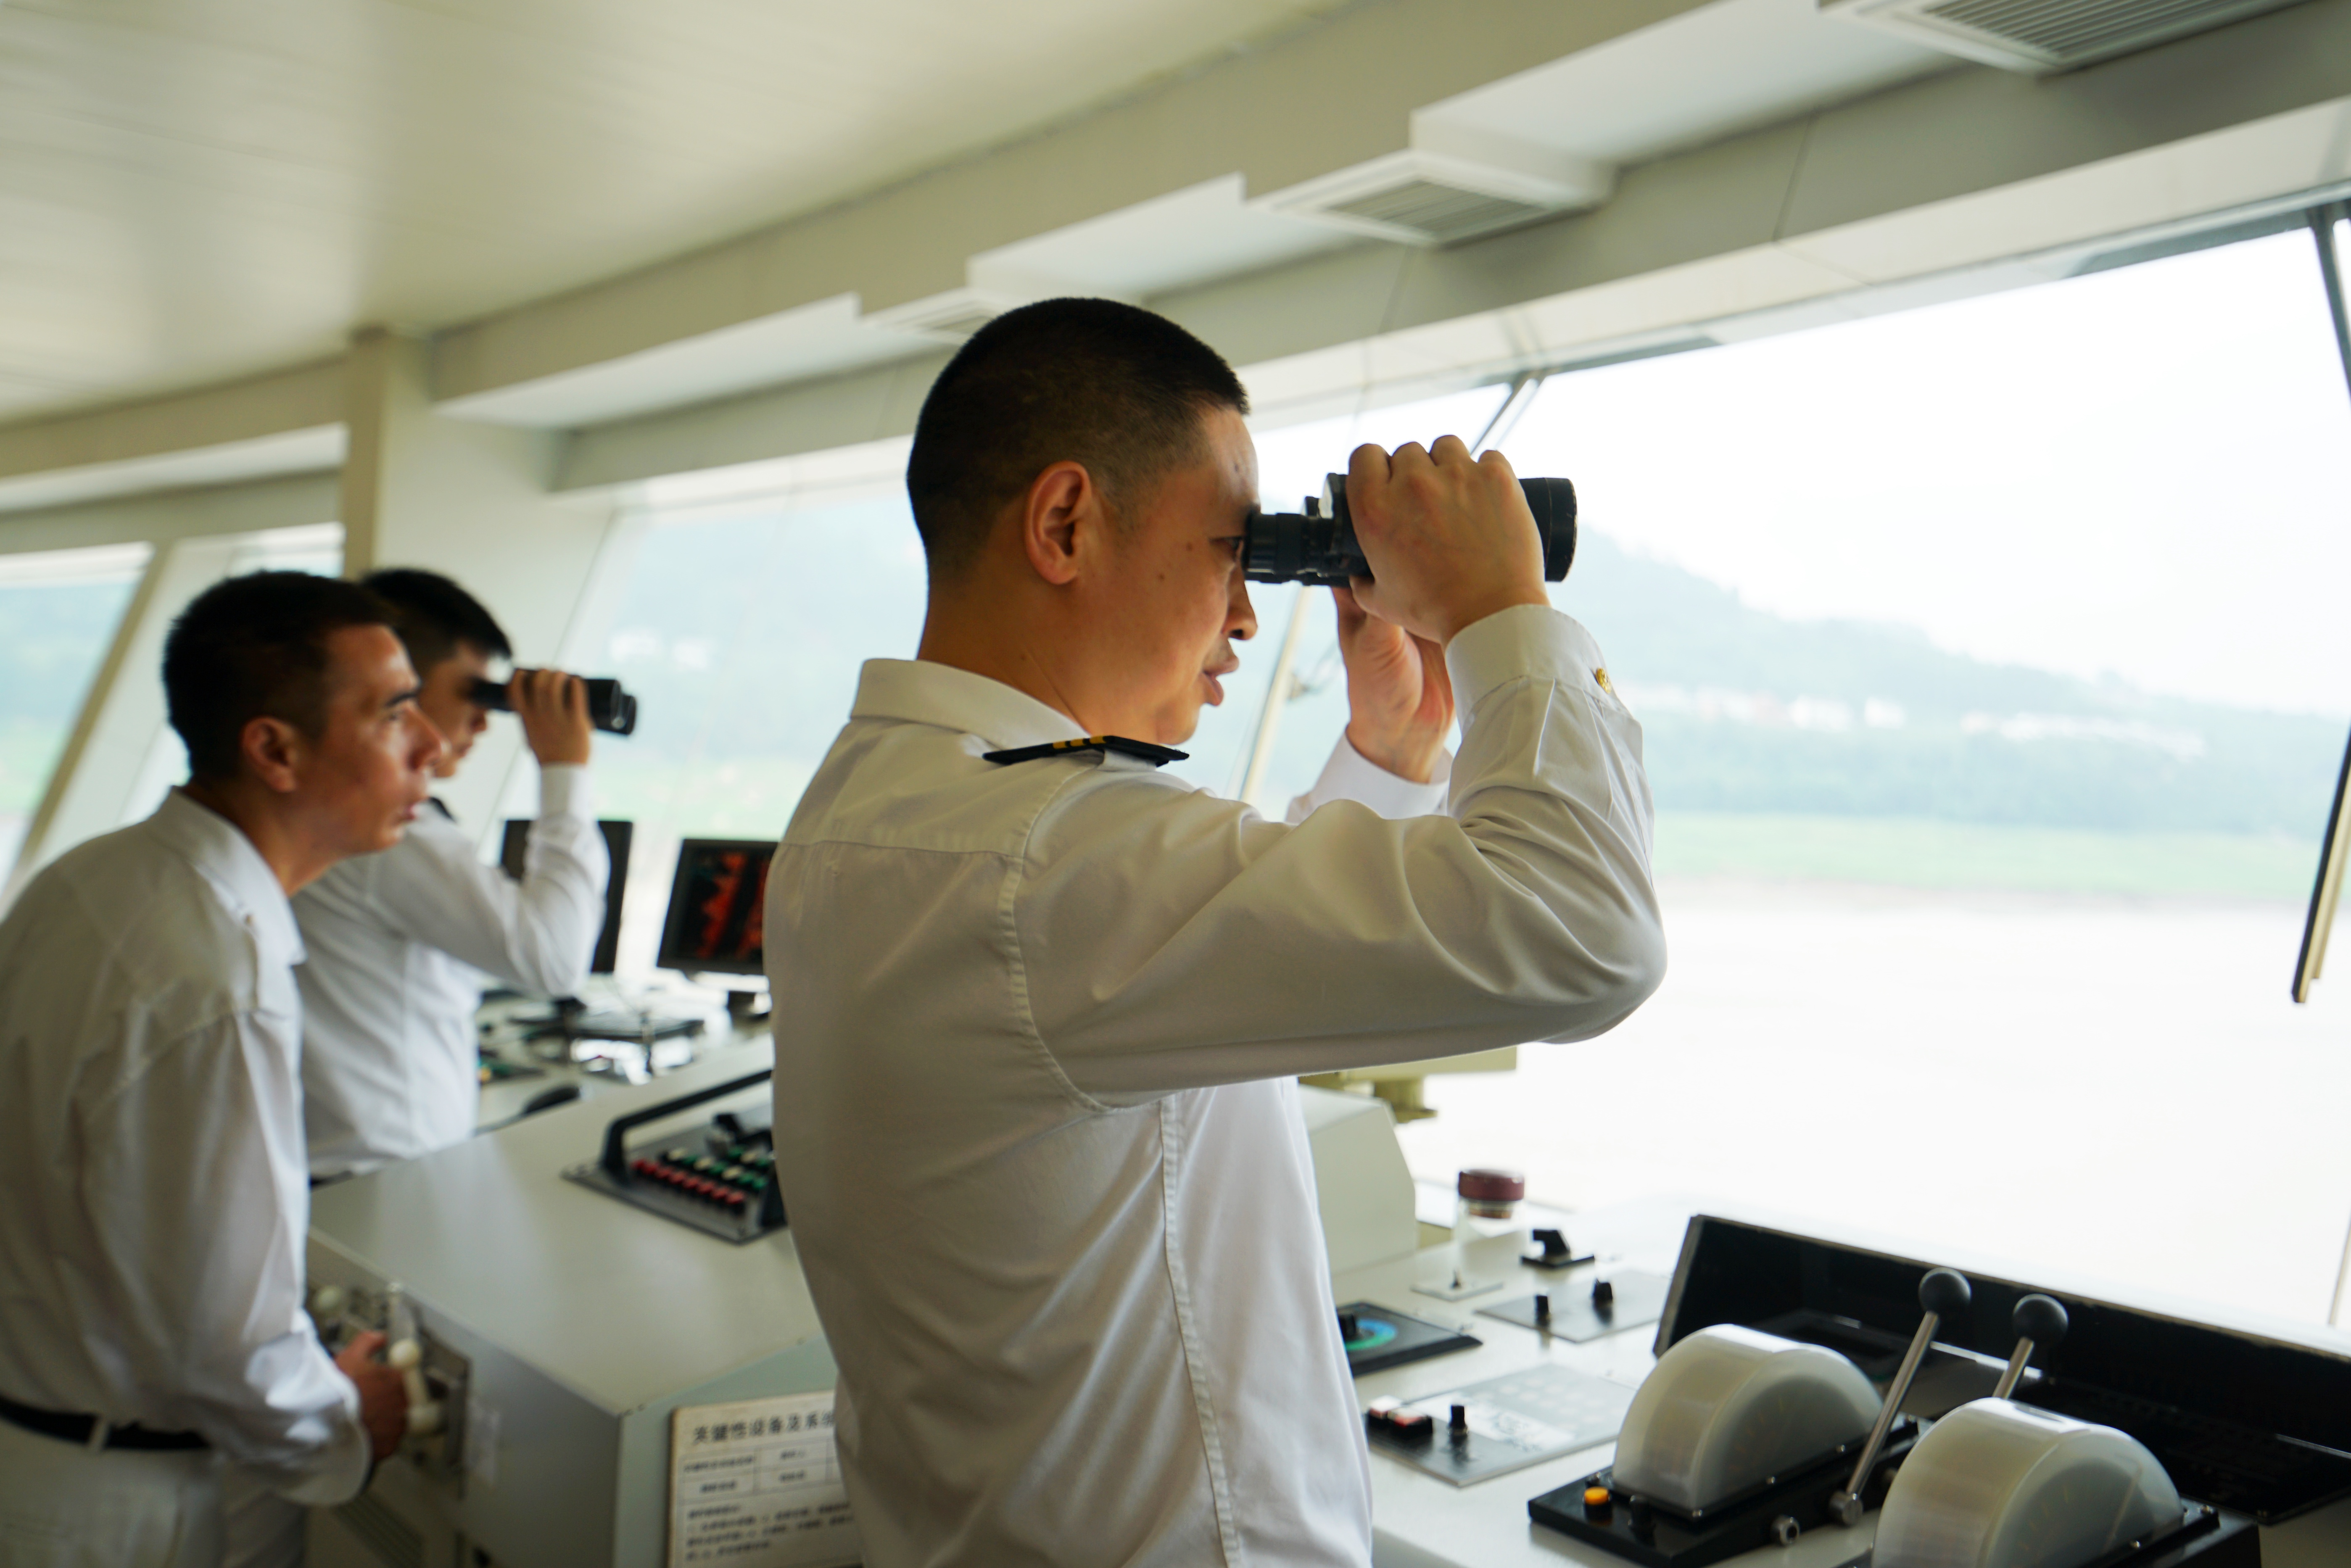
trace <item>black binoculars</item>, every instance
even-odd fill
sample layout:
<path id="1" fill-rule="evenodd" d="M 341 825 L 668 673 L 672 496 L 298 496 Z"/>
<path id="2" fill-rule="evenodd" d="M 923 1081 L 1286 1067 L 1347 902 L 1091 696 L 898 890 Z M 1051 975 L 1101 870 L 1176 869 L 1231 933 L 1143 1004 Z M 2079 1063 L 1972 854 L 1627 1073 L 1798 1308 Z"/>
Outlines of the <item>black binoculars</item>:
<path id="1" fill-rule="evenodd" d="M 589 716 L 595 729 L 622 736 L 632 734 L 637 719 L 637 698 L 626 692 L 616 678 L 600 677 L 584 679 Z M 507 683 L 477 678 L 468 696 L 475 705 L 497 711 L 513 711 Z"/>
<path id="2" fill-rule="evenodd" d="M 1302 513 L 1255 513 L 1247 523 L 1243 553 L 1245 576 L 1249 581 L 1270 583 L 1298 581 L 1314 585 L 1344 586 L 1353 578 L 1372 576 L 1349 515 L 1345 475 L 1332 474 L 1322 497 L 1305 498 Z M 1558 582 L 1568 575 L 1575 550 L 1577 502 L 1572 483 L 1564 478 L 1537 477 L 1520 481 L 1542 539 L 1545 580 Z"/>

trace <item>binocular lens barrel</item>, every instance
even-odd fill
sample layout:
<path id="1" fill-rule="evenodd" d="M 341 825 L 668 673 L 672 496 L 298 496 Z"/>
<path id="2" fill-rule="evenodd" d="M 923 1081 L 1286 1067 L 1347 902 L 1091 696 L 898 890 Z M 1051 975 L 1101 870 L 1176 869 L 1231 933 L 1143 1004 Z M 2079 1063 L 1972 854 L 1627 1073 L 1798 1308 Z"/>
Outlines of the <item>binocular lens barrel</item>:
<path id="1" fill-rule="evenodd" d="M 1345 475 L 1329 475 L 1323 497 L 1306 498 L 1302 513 L 1258 513 L 1247 525 L 1243 555 L 1245 575 L 1249 581 L 1270 583 L 1298 581 L 1314 585 L 1343 586 L 1353 578 L 1371 575 L 1349 516 Z M 1537 477 L 1520 481 L 1542 541 L 1546 580 L 1560 581 L 1568 575 L 1575 550 L 1577 502 L 1572 483 L 1564 478 Z"/>
<path id="2" fill-rule="evenodd" d="M 625 691 L 617 678 L 598 677 L 585 679 L 589 716 L 595 729 L 622 736 L 632 735 L 637 723 L 637 700 Z M 513 712 L 507 683 L 477 678 L 469 695 L 475 705 L 498 711 Z"/>

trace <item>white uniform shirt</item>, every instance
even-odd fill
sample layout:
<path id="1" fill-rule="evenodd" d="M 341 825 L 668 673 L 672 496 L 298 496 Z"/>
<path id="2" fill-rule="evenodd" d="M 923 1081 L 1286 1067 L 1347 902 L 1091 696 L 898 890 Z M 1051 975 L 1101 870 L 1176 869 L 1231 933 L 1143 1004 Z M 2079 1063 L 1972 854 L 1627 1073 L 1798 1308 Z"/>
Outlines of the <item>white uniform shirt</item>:
<path id="1" fill-rule="evenodd" d="M 370 1456 L 353 1385 L 329 1361 L 302 1308 L 308 1207 L 298 1074 L 300 1003 L 291 967 L 303 957 L 298 931 L 277 877 L 236 826 L 175 790 L 148 821 L 80 845 L 38 873 L 0 924 L 0 1393 L 26 1405 L 162 1430 L 193 1430 L 299 1502 L 337 1503 L 358 1493 Z"/>
<path id="2" fill-rule="evenodd" d="M 344 861 L 298 894 L 293 904 L 310 957 L 299 973 L 306 1013 L 303 1071 L 310 1168 L 320 1176 L 362 1172 L 462 1142 L 474 1132 L 479 1095 L 476 1014 L 486 974 L 520 989 L 549 996 L 573 995 L 586 977 L 602 922 L 609 853 L 595 820 L 587 770 L 575 765 L 542 768 L 540 813 L 530 831 L 521 883 L 477 859 L 474 838 L 434 806 L 422 811 L 401 843 L 383 852 Z"/>
<path id="3" fill-rule="evenodd" d="M 1447 657 L 1466 727 L 1444 814 L 1395 821 L 1340 800 L 1285 827 L 1125 757 L 1092 753 L 997 766 L 981 754 L 1075 737 L 1070 719 L 1004 685 L 935 664 L 869 662 L 852 717 L 805 794 L 772 865 L 764 938 L 776 1002 L 776 1155 L 797 1247 L 840 1370 L 838 1434 L 852 1500 L 873 1568 L 955 1563 L 1363 1564 L 1371 1553 L 1368 1460 L 1333 1310 L 1294 1074 L 1602 1032 L 1630 1012 L 1661 979 L 1664 945 L 1649 873 L 1650 808 L 1635 721 L 1598 683 L 1599 652 L 1567 617 L 1536 606 L 1494 615 L 1455 638 Z"/>

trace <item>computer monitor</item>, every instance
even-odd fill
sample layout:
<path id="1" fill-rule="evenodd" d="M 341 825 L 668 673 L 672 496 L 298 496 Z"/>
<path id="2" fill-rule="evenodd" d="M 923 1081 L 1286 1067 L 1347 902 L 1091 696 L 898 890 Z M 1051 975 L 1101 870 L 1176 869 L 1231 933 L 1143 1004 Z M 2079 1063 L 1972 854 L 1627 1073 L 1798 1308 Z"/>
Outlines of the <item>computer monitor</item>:
<path id="1" fill-rule="evenodd" d="M 763 975 L 763 918 L 767 875 L 776 841 L 692 839 L 682 841 L 655 967 L 681 971 Z"/>
<path id="2" fill-rule="evenodd" d="M 2316 876 L 2307 913 L 2294 980 L 2293 999 L 2297 1003 L 2306 1003 L 2313 983 L 2321 976 L 2347 862 L 2351 860 L 2351 746 L 2347 744 L 2321 850 Z"/>
<path id="3" fill-rule="evenodd" d="M 605 975 L 614 972 L 633 830 L 632 821 L 605 820 L 597 823 L 607 843 L 610 865 L 606 888 L 604 921 L 592 956 L 590 973 Z M 507 820 L 504 826 L 499 864 L 507 874 L 518 882 L 523 877 L 530 820 Z"/>

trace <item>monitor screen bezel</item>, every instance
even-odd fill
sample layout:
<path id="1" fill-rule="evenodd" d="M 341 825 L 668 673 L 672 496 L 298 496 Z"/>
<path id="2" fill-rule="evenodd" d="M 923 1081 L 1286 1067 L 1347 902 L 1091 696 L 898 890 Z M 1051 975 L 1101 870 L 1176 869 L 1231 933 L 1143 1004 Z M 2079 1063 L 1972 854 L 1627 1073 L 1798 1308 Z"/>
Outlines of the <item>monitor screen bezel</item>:
<path id="1" fill-rule="evenodd" d="M 726 959 L 708 960 L 681 953 L 679 937 L 685 913 L 682 902 L 688 869 L 695 855 L 714 852 L 742 851 L 762 856 L 764 870 L 778 846 L 776 840 L 747 840 L 729 838 L 687 838 L 680 841 L 654 967 L 687 974 L 726 974 L 765 977 L 764 949 L 758 960 Z"/>
<path id="2" fill-rule="evenodd" d="M 614 974 L 633 841 L 633 821 L 629 820 L 600 820 L 597 824 L 608 848 L 609 871 L 604 893 L 605 909 L 589 973 L 601 976 Z M 537 819 L 507 819 L 503 823 L 499 859 L 500 869 L 516 881 L 522 880 L 528 832 Z"/>

